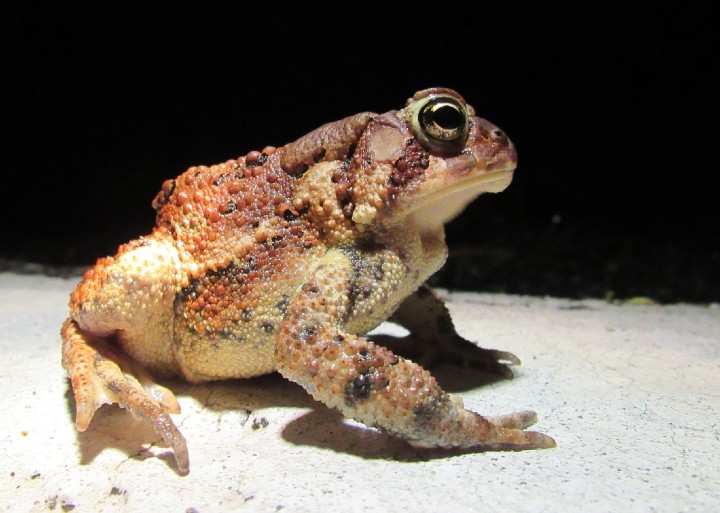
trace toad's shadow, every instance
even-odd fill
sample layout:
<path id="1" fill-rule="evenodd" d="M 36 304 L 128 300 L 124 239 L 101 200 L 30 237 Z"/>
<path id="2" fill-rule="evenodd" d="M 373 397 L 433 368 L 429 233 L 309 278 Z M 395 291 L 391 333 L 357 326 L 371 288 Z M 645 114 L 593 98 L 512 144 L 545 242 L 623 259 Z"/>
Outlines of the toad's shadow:
<path id="1" fill-rule="evenodd" d="M 379 459 L 410 463 L 450 457 L 471 452 L 482 452 L 483 448 L 460 449 L 414 448 L 403 440 L 393 436 L 345 419 L 339 411 L 323 408 L 319 406 L 310 412 L 295 419 L 286 425 L 282 431 L 282 437 L 287 441 L 296 445 L 312 446 L 338 453 L 345 453 L 367 459 Z"/>
<path id="2" fill-rule="evenodd" d="M 317 402 L 299 386 L 276 373 L 251 379 L 215 382 L 202 385 L 194 385 L 176 380 L 163 383 L 179 397 L 192 397 L 202 408 L 225 412 L 236 411 L 247 417 L 258 415 L 266 408 L 285 407 L 312 410 L 292 421 L 282 429 L 282 437 L 293 444 L 320 447 L 372 459 L 380 458 L 411 462 L 452 455 L 463 451 L 414 449 L 405 442 L 389 435 L 348 421 L 339 413 L 329 409 Z M 164 443 L 151 427 L 115 405 L 103 407 L 97 411 L 88 429 L 78 435 L 82 465 L 90 464 L 105 448 L 112 447 L 124 452 L 130 458 L 142 460 L 151 457 L 159 457 L 175 471 L 175 461 L 171 449 L 157 451 L 156 446 L 165 447 Z M 431 370 L 445 391 L 455 393 L 471 390 L 499 380 L 498 376 L 492 376 L 476 370 L 441 364 Z M 65 395 L 74 419 L 75 403 L 69 386 Z M 148 442 L 154 448 L 149 451 Z M 190 438 L 193 433 L 184 433 Z"/>

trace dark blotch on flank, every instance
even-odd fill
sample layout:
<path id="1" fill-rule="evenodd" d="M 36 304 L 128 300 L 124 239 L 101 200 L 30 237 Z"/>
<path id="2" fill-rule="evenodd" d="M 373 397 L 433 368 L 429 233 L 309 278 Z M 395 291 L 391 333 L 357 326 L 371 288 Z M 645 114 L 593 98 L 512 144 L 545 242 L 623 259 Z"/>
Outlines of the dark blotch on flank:
<path id="1" fill-rule="evenodd" d="M 426 397 L 415 407 L 414 412 L 416 416 L 415 422 L 422 425 L 431 423 L 438 415 L 442 415 L 443 411 L 450 398 L 444 393 L 440 393 L 439 395 Z"/>
<path id="2" fill-rule="evenodd" d="M 345 401 L 348 406 L 353 406 L 358 399 L 367 398 L 370 394 L 372 386 L 372 375 L 368 372 L 364 372 L 358 374 L 353 380 L 349 382 L 345 390 Z"/>

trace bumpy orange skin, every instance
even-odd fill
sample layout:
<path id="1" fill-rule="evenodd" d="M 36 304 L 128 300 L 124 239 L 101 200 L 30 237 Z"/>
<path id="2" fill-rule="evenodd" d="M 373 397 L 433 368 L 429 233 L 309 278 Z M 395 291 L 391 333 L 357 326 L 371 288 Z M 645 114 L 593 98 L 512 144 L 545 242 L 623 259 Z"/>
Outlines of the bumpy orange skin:
<path id="1" fill-rule="evenodd" d="M 180 411 L 173 394 L 153 381 L 152 375 L 178 375 L 192 382 L 255 376 L 276 370 L 306 388 L 315 398 L 368 425 L 390 432 L 418 446 L 535 448 L 555 445 L 550 437 L 521 430 L 536 419 L 532 411 L 491 419 L 464 409 L 461 400 L 444 392 L 427 370 L 362 336 L 392 314 L 431 352 L 508 374 L 501 361 L 520 363 L 512 354 L 480 349 L 457 336 L 442 302 L 422 285 L 446 260 L 443 225 L 481 192 L 498 192 L 509 185 L 517 159 L 513 145 L 499 129 L 479 118 L 457 93 L 442 88 L 417 92 L 403 109 L 382 114 L 363 113 L 326 125 L 281 148 L 268 147 L 217 165 L 193 167 L 164 185 L 152 204 L 158 213 L 154 232 L 120 247 L 116 256 L 100 259 L 71 294 L 70 316 L 63 326 L 63 363 L 68 371 L 76 397 L 78 429 L 85 429 L 101 403 L 119 403 L 152 424 L 174 449 L 181 473 L 189 471 L 187 444 L 168 414 Z"/>

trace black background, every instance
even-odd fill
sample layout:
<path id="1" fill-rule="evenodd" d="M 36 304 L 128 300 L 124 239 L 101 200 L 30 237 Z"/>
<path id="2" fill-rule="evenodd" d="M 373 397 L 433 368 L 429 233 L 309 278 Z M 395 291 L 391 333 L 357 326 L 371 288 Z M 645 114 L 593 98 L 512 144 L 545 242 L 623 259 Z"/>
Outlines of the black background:
<path id="1" fill-rule="evenodd" d="M 18 261 L 43 263 L 47 272 L 88 263 L 152 228 L 155 215 L 149 204 L 164 180 L 195 164 L 217 163 L 269 144 L 282 146 L 323 123 L 366 110 L 378 112 L 399 108 L 415 90 L 437 85 L 455 88 L 485 117 L 506 130 L 518 148 L 520 163 L 511 188 L 499 195 L 484 195 L 447 228 L 452 257 L 434 282 L 445 287 L 578 297 L 628 297 L 643 295 L 662 301 L 720 301 L 720 209 L 717 204 L 716 109 L 718 63 L 710 14 L 683 4 L 643 5 L 576 2 L 561 9 L 508 3 L 430 3 L 426 7 L 343 2 L 286 6 L 233 4 L 235 9 L 174 3 L 72 3 L 40 7 L 12 2 L 2 7 L 2 115 L 3 141 L 0 257 L 5 268 L 23 269 Z"/>

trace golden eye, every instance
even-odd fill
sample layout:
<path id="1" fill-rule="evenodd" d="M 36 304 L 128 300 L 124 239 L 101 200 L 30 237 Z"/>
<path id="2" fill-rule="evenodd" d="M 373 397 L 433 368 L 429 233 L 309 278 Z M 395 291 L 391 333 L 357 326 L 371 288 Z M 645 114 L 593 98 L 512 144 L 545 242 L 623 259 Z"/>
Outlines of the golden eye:
<path id="1" fill-rule="evenodd" d="M 447 152 L 460 151 L 468 137 L 469 125 L 469 117 L 466 106 L 452 96 L 439 95 L 430 97 L 420 105 L 412 119 L 412 127 L 415 136 L 421 144 L 431 150 Z"/>

